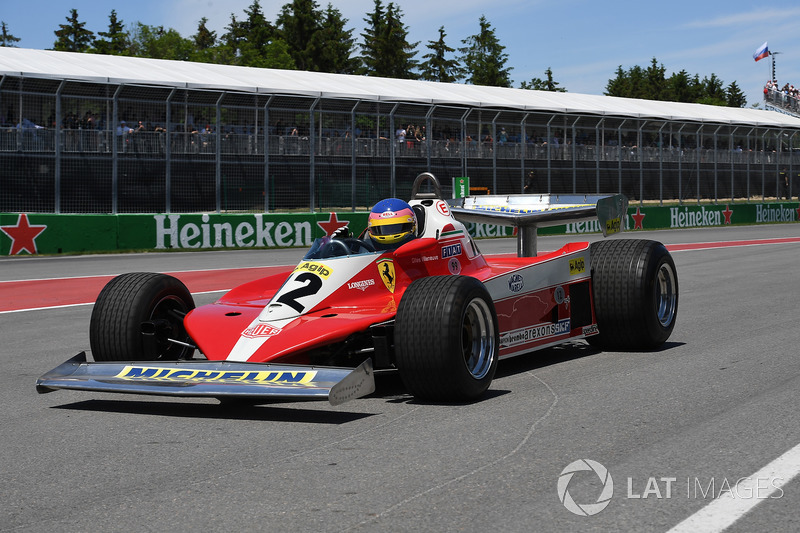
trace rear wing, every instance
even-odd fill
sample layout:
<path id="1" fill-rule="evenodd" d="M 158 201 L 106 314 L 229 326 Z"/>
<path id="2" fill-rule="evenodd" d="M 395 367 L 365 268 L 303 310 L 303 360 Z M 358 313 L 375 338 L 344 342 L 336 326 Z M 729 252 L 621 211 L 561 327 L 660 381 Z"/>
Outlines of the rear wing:
<path id="1" fill-rule="evenodd" d="M 597 218 L 604 237 L 624 230 L 624 217 L 627 213 L 628 201 L 624 195 L 521 195 L 484 195 L 448 200 L 453 216 L 458 220 L 464 222 L 483 223 L 517 227 L 517 254 L 521 257 L 532 257 L 537 255 L 537 227 L 555 226 L 571 222 L 587 221 Z"/>

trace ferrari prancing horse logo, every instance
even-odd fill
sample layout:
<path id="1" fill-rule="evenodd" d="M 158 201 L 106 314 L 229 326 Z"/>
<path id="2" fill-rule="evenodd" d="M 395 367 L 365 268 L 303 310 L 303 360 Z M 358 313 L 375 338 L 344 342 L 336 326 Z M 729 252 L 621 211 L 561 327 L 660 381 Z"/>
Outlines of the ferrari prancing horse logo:
<path id="1" fill-rule="evenodd" d="M 395 268 L 392 259 L 387 258 L 380 260 L 376 263 L 381 278 L 388 290 L 393 293 L 395 289 Z"/>

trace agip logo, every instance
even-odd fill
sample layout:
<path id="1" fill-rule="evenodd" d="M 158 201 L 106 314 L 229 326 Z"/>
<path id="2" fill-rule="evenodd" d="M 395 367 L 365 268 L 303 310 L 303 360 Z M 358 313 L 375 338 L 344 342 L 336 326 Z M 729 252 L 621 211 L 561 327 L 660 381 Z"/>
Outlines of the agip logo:
<path id="1" fill-rule="evenodd" d="M 582 256 L 578 258 L 569 260 L 569 271 L 571 276 L 582 274 L 586 272 L 585 260 Z"/>
<path id="2" fill-rule="evenodd" d="M 589 459 L 580 459 L 569 464 L 562 471 L 559 477 L 557 485 L 559 499 L 566 509 L 579 516 L 592 516 L 602 511 L 609 504 L 613 494 L 613 480 L 607 469 L 599 462 Z M 569 491 L 569 484 L 575 474 L 582 471 L 594 472 L 602 483 L 602 490 L 594 503 L 586 503 L 580 504 L 574 501 Z"/>

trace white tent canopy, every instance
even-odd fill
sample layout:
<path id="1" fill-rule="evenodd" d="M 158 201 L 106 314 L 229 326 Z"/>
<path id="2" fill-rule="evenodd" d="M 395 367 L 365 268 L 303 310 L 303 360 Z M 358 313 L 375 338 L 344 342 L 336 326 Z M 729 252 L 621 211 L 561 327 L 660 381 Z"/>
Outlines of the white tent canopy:
<path id="1" fill-rule="evenodd" d="M 0 75 L 113 84 L 139 85 L 330 98 L 521 110 L 531 112 L 545 112 L 715 124 L 788 129 L 800 129 L 800 119 L 773 111 L 623 98 L 572 93 L 563 93 L 492 87 L 288 70 L 266 69 L 202 63 L 0 47 Z"/>

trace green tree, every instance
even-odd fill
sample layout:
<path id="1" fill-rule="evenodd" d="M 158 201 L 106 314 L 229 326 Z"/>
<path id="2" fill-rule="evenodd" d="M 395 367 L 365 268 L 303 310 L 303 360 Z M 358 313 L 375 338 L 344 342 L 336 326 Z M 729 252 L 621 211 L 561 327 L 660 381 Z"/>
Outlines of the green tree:
<path id="1" fill-rule="evenodd" d="M 428 41 L 427 48 L 431 51 L 421 57 L 426 60 L 419 64 L 420 78 L 424 80 L 445 83 L 452 83 L 464 78 L 463 73 L 457 58 L 449 57 L 456 51 L 445 43 L 446 34 L 443 25 L 439 29 L 439 37 L 437 41 Z"/>
<path id="2" fill-rule="evenodd" d="M 458 49 L 462 55 L 460 59 L 466 70 L 466 82 L 477 85 L 504 87 L 511 87 L 512 83 L 510 76 L 511 67 L 505 67 L 509 55 L 504 52 L 505 46 L 501 45 L 486 17 L 482 15 L 479 20 L 480 28 L 479 33 L 468 37 L 461 42 L 466 46 Z"/>
<path id="3" fill-rule="evenodd" d="M 616 69 L 615 77 L 608 81 L 605 94 L 609 96 L 694 103 L 723 106 L 742 107 L 746 105 L 746 100 L 735 81 L 726 89 L 722 80 L 712 73 L 701 80 L 698 73 L 691 77 L 684 69 L 665 78 L 666 69 L 653 58 L 649 67 L 645 69 L 637 65 L 624 70 L 621 65 Z"/>
<path id="4" fill-rule="evenodd" d="M 175 29 L 171 28 L 166 29 L 162 26 L 149 26 L 137 21 L 131 36 L 131 55 L 149 58 L 188 61 L 191 57 L 194 47 L 190 40 L 182 37 Z"/>
<path id="5" fill-rule="evenodd" d="M 67 24 L 60 24 L 59 29 L 54 32 L 57 38 L 52 49 L 59 51 L 80 52 L 84 52 L 88 51 L 94 39 L 94 33 L 85 28 L 85 23 L 79 21 L 77 9 L 70 9 L 70 17 L 66 17 Z"/>
<path id="6" fill-rule="evenodd" d="M 682 70 L 674 73 L 666 80 L 664 96 L 664 100 L 679 102 L 693 102 L 695 99 L 695 92 L 696 88 L 693 85 L 692 80 L 686 70 Z"/>
<path id="7" fill-rule="evenodd" d="M 192 36 L 192 40 L 197 50 L 201 51 L 210 49 L 216 45 L 217 37 L 216 32 L 208 29 L 207 24 L 208 20 L 206 17 L 202 17 L 198 24 L 197 33 Z"/>
<path id="8" fill-rule="evenodd" d="M 727 106 L 727 94 L 724 88 L 723 81 L 717 77 L 713 72 L 709 77 L 705 77 L 701 85 L 701 96 L 696 102 L 710 105 Z"/>
<path id="9" fill-rule="evenodd" d="M 606 96 L 623 97 L 627 96 L 627 84 L 628 86 L 627 73 L 623 69 L 621 65 L 618 65 L 616 72 L 616 76 L 607 82 L 606 89 L 604 93 Z"/>
<path id="10" fill-rule="evenodd" d="M 361 34 L 363 41 L 360 46 L 362 51 L 361 60 L 362 64 L 361 73 L 366 75 L 405 79 L 412 79 L 416 77 L 413 71 L 417 64 L 413 58 L 416 53 L 416 46 L 420 43 L 408 43 L 408 28 L 402 21 L 403 14 L 401 9 L 391 2 L 384 9 L 381 0 L 374 0 L 374 11 L 363 20 L 367 23 L 364 33 Z"/>
<path id="11" fill-rule="evenodd" d="M 217 35 L 215 31 L 210 30 L 207 26 L 208 18 L 202 17 L 198 24 L 197 32 L 193 35 L 190 38 L 194 48 L 191 53 L 191 60 L 199 62 L 216 63 L 218 59 Z"/>
<path id="12" fill-rule="evenodd" d="M 118 19 L 116 11 L 112 9 L 109 18 L 109 23 L 108 30 L 104 32 L 98 32 L 98 38 L 93 41 L 93 47 L 95 52 L 100 54 L 115 55 L 122 55 L 128 53 L 130 46 L 130 40 L 127 32 L 125 31 L 123 21 Z"/>
<path id="13" fill-rule="evenodd" d="M 246 18 L 240 21 L 236 20 L 235 16 L 231 14 L 231 22 L 227 28 L 227 32 L 223 37 L 226 49 L 222 55 L 229 63 L 238 65 L 262 68 L 295 69 L 295 64 L 289 52 L 289 47 L 276 33 L 274 25 L 265 18 L 259 0 L 255 0 L 245 11 Z"/>
<path id="14" fill-rule="evenodd" d="M 18 47 L 13 43 L 19 42 L 21 39 L 13 35 L 8 31 L 7 23 L 3 20 L 0 24 L 1 31 L 0 38 L 0 47 Z"/>
<path id="15" fill-rule="evenodd" d="M 666 92 L 666 80 L 665 76 L 666 70 L 663 64 L 659 64 L 654 56 L 650 65 L 645 72 L 646 83 L 645 94 L 648 94 L 648 98 L 656 100 L 664 100 Z"/>
<path id="16" fill-rule="evenodd" d="M 739 87 L 735 80 L 726 88 L 727 102 L 727 106 L 732 107 L 737 107 L 742 108 L 746 107 L 747 103 L 746 97 Z"/>
<path id="17" fill-rule="evenodd" d="M 313 45 L 316 50 L 316 66 L 318 71 L 325 72 L 347 74 L 356 74 L 358 67 L 358 60 L 354 57 L 355 47 L 355 41 L 352 35 L 354 29 L 345 29 L 348 20 L 342 17 L 341 12 L 329 3 L 323 14 L 320 29 L 313 35 Z"/>
<path id="18" fill-rule="evenodd" d="M 298 70 L 315 71 L 319 70 L 317 57 L 320 51 L 316 47 L 315 36 L 320 29 L 319 19 L 323 18 L 318 4 L 313 0 L 293 0 L 292 2 L 283 6 L 276 20 L 276 32 L 288 46 L 289 52 Z"/>
<path id="19" fill-rule="evenodd" d="M 543 80 L 539 78 L 534 78 L 529 82 L 522 82 L 520 86 L 521 89 L 546 91 L 553 92 L 567 92 L 566 88 L 559 87 L 559 83 L 554 81 L 552 70 L 549 66 L 545 72 L 545 79 Z"/>

